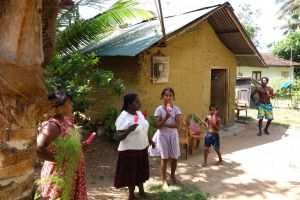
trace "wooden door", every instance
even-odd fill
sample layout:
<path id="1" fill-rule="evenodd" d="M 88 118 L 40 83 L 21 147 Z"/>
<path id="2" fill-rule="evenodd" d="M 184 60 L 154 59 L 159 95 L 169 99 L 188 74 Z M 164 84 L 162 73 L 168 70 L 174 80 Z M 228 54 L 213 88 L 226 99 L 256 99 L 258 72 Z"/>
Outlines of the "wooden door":
<path id="1" fill-rule="evenodd" d="M 211 74 L 211 103 L 214 103 L 218 105 L 219 110 L 218 115 L 221 119 L 221 121 L 223 125 L 228 123 L 228 103 L 227 82 L 227 70 L 225 69 L 212 69 Z"/>

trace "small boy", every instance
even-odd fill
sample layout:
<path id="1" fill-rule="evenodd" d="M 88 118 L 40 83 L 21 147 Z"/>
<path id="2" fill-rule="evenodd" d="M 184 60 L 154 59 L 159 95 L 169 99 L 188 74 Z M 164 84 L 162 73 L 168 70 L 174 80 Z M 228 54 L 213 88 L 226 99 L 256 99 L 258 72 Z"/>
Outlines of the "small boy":
<path id="1" fill-rule="evenodd" d="M 205 120 L 206 125 L 208 129 L 208 131 L 205 136 L 204 155 L 204 162 L 202 166 L 203 167 L 207 166 L 207 160 L 210 146 L 212 145 L 218 156 L 219 160 L 216 164 L 219 165 L 223 163 L 220 150 L 220 143 L 219 134 L 221 121 L 220 118 L 216 115 L 218 112 L 218 108 L 217 104 L 211 104 L 209 107 L 209 111 L 210 115 L 207 116 Z"/>

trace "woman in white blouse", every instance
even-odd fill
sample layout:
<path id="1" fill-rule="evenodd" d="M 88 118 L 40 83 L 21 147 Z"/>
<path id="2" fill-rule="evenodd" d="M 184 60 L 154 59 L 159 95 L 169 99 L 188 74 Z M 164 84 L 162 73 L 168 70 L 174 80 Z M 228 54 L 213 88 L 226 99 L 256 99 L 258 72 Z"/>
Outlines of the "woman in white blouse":
<path id="1" fill-rule="evenodd" d="M 114 185 L 116 188 L 127 187 L 129 188 L 129 200 L 135 200 L 134 188 L 137 186 L 139 187 L 139 193 L 142 197 L 146 196 L 143 185 L 143 183 L 149 179 L 149 170 L 148 149 L 149 143 L 154 149 L 155 144 L 148 136 L 147 131 L 148 133 L 149 124 L 140 111 L 141 105 L 140 101 L 137 94 L 130 93 L 124 96 L 124 104 L 121 113 L 116 121 L 117 137 L 120 142 L 118 149 L 118 156 L 115 179 Z"/>

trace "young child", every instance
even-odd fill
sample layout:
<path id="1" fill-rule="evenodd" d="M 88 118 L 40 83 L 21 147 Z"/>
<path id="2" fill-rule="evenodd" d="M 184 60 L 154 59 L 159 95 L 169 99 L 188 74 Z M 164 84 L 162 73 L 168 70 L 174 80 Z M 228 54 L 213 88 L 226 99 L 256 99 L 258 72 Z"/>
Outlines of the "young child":
<path id="1" fill-rule="evenodd" d="M 163 190 L 168 190 L 168 185 L 166 179 L 166 171 L 169 158 L 171 161 L 171 175 L 170 177 L 173 183 L 176 184 L 180 182 L 175 178 L 175 173 L 177 165 L 177 160 L 180 155 L 179 138 L 177 129 L 179 128 L 180 124 L 180 118 L 181 112 L 178 107 L 172 104 L 172 100 L 175 100 L 175 94 L 173 88 L 165 88 L 161 94 L 161 99 L 163 100 L 163 104 L 157 107 L 155 113 L 154 112 L 155 119 L 158 129 L 153 139 L 156 144 L 158 152 L 161 158 L 161 163 L 160 167 L 162 176 L 162 181 L 163 185 L 162 186 Z"/>
<path id="2" fill-rule="evenodd" d="M 207 160 L 210 146 L 212 145 L 218 156 L 219 160 L 216 164 L 219 165 L 223 163 L 220 150 L 220 144 L 219 133 L 221 121 L 219 117 L 217 115 L 218 111 L 218 107 L 217 104 L 211 104 L 209 107 L 209 111 L 210 115 L 207 116 L 205 120 L 206 125 L 208 129 L 208 131 L 205 136 L 204 155 L 204 162 L 202 166 L 203 167 L 207 166 Z"/>

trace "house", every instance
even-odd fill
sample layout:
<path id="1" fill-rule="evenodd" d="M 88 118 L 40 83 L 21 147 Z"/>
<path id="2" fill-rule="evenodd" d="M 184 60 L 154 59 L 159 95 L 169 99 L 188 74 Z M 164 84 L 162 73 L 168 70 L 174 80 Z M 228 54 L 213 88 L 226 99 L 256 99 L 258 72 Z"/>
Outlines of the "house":
<path id="1" fill-rule="evenodd" d="M 265 66 L 264 61 L 236 17 L 229 3 L 207 7 L 175 16 L 164 17 L 165 38 L 161 32 L 160 19 L 154 19 L 121 29 L 97 43 L 84 50 L 86 52 L 94 52 L 101 57 L 101 68 L 112 71 L 115 76 L 124 80 L 127 92 L 132 91 L 138 93 L 142 102 L 142 110 L 152 114 L 157 106 L 161 104 L 160 95 L 162 89 L 168 86 L 175 89 L 175 104 L 179 106 L 183 114 L 188 113 L 197 113 L 204 117 L 208 112 L 209 104 L 213 102 L 219 104 L 219 113 L 223 124 L 234 123 L 234 109 L 236 74 L 237 65 L 250 66 Z M 97 103 L 88 113 L 93 119 L 105 111 L 109 107 L 121 108 L 122 100 L 116 97 L 112 97 L 102 90 L 92 95 Z"/>
<path id="2" fill-rule="evenodd" d="M 263 58 L 266 63 L 267 68 L 248 66 L 239 66 L 237 70 L 237 74 L 238 76 L 247 77 L 252 77 L 257 80 L 258 80 L 262 79 L 260 78 L 266 76 L 271 79 L 277 79 L 281 78 L 292 79 L 294 78 L 294 68 L 296 67 L 300 67 L 300 63 L 295 62 L 283 59 L 272 55 L 268 53 L 261 53 L 261 54 Z"/>

